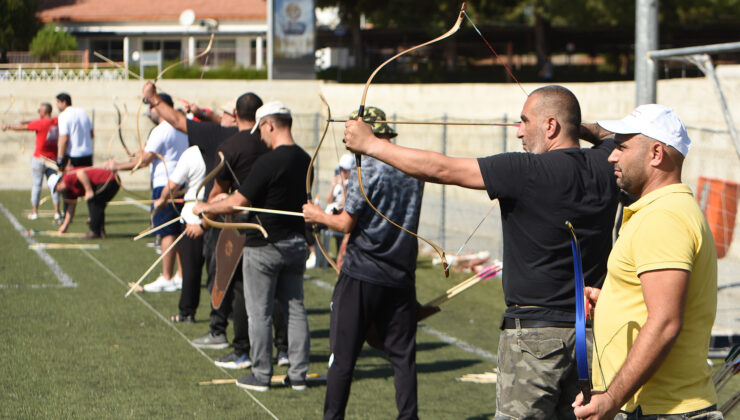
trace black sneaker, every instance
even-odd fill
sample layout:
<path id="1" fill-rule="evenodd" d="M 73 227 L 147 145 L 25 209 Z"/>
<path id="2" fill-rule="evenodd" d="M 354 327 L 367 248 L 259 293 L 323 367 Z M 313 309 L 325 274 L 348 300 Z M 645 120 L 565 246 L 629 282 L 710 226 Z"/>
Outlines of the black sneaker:
<path id="1" fill-rule="evenodd" d="M 239 378 L 236 383 L 238 387 L 255 391 L 262 392 L 268 391 L 270 387 L 270 382 L 262 382 L 257 379 L 251 372 L 250 374 Z"/>
<path id="2" fill-rule="evenodd" d="M 307 387 L 306 382 L 305 380 L 291 380 L 287 375 L 283 382 L 284 386 L 290 386 L 293 390 L 298 391 L 305 391 Z"/>

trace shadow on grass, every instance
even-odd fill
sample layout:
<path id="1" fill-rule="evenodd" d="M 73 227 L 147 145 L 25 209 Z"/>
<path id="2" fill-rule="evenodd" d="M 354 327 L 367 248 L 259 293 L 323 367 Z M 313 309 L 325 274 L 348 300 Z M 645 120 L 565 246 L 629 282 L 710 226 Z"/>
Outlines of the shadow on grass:
<path id="1" fill-rule="evenodd" d="M 458 359 L 456 360 L 437 361 L 429 363 L 417 363 L 417 374 L 435 373 L 458 370 L 483 362 L 478 359 Z M 393 369 L 389 362 L 384 363 L 356 365 L 354 376 L 357 379 L 388 378 L 393 376 Z"/>
<path id="2" fill-rule="evenodd" d="M 495 414 L 495 412 L 490 412 L 492 413 L 485 413 L 473 416 L 467 417 L 466 420 L 489 420 L 493 418 Z"/>
<path id="3" fill-rule="evenodd" d="M 450 346 L 449 345 L 449 344 L 442 342 L 428 342 L 418 343 L 417 341 L 417 352 L 423 351 L 434 350 L 444 347 Z"/>
<path id="4" fill-rule="evenodd" d="M 114 233 L 107 233 L 106 231 L 106 238 L 112 238 L 110 239 L 117 238 L 132 238 L 136 236 L 136 234 L 130 233 L 120 233 L 122 232 Z"/>
<path id="5" fill-rule="evenodd" d="M 328 314 L 331 312 L 329 308 L 325 307 L 326 308 L 308 308 L 306 309 L 307 315 L 321 315 Z"/>
<path id="6" fill-rule="evenodd" d="M 312 329 L 310 332 L 310 338 L 313 339 L 325 338 L 329 338 L 330 332 L 331 331 L 327 328 L 323 329 Z"/>

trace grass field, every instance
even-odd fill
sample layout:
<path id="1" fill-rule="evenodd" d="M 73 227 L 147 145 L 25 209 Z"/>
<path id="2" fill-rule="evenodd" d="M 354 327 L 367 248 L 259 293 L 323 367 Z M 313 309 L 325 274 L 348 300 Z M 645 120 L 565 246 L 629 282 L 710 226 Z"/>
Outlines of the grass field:
<path id="1" fill-rule="evenodd" d="M 131 242 L 131 237 L 147 227 L 148 213 L 134 206 L 118 206 L 107 209 L 107 239 L 91 243 L 102 243 L 102 250 L 46 250 L 47 262 L 38 255 L 5 215 L 0 215 L 1 248 L 0 257 L 0 358 L 0 417 L 19 419 L 54 418 L 182 418 L 315 419 L 321 417 L 325 386 L 312 386 L 304 393 L 277 386 L 265 393 L 248 392 L 233 385 L 197 386 L 196 382 L 219 378 L 236 378 L 248 372 L 221 370 L 212 362 L 229 351 L 200 351 L 188 343 L 208 331 L 208 294 L 204 291 L 195 324 L 171 324 L 167 317 L 176 313 L 179 293 L 137 294 L 125 299 L 126 283 L 137 279 L 158 256 L 143 241 Z M 464 374 L 490 371 L 496 366 L 490 356 L 496 353 L 500 316 L 504 306 L 499 281 L 489 280 L 443 305 L 443 312 L 425 320 L 418 333 L 418 370 L 420 417 L 428 419 L 480 419 L 492 417 L 495 410 L 495 385 L 463 383 L 455 380 Z M 352 419 L 384 419 L 396 417 L 391 366 L 380 353 L 366 346 L 358 362 L 346 417 Z M 305 284 L 305 300 L 311 331 L 311 372 L 325 374 L 328 359 L 329 303 L 336 275 L 312 269 Z M 429 300 L 466 277 L 460 274 L 445 280 L 441 268 L 421 259 L 417 277 L 417 292 L 421 303 Z M 25 216 L 29 193 L 24 191 L 1 191 L 0 204 L 26 229 L 53 230 L 50 217 L 29 222 Z M 71 231 L 85 232 L 86 206 L 81 205 Z M 80 239 L 33 237 L 36 242 L 87 242 Z M 720 402 L 740 388 L 737 378 L 720 396 Z M 48 264 L 49 260 L 68 276 L 66 286 Z M 285 368 L 276 368 L 275 374 L 285 374 Z"/>

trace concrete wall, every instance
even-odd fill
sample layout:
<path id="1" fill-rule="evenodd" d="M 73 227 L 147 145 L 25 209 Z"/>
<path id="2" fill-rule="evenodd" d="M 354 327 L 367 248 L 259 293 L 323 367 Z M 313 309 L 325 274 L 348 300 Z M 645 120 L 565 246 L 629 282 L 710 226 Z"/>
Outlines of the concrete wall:
<path id="1" fill-rule="evenodd" d="M 246 91 L 254 91 L 266 101 L 280 100 L 293 110 L 295 118 L 294 132 L 297 142 L 312 153 L 326 117 L 317 93 L 322 92 L 330 104 L 334 118 L 346 118 L 359 104 L 364 86 L 308 81 L 179 81 L 161 80 L 157 88 L 171 94 L 176 101 L 181 98 L 217 109 L 228 100 Z M 366 104 L 382 107 L 393 120 L 441 120 L 443 116 L 456 121 L 517 121 L 526 95 L 516 84 L 373 85 L 369 89 Z M 61 91 L 70 92 L 74 105 L 95 111 L 96 139 L 95 161 L 100 162 L 108 156 L 123 160 L 124 152 L 115 135 L 116 120 L 113 102 L 128 108 L 128 117 L 123 127 L 124 136 L 130 149 L 137 149 L 136 116 L 142 83 L 137 81 L 112 81 L 104 82 L 0 82 L 0 113 L 7 108 L 11 94 L 16 102 L 6 114 L 0 114 L 0 120 L 5 121 L 34 117 L 39 101 L 54 102 L 54 96 Z M 699 175 L 740 181 L 740 161 L 731 141 L 710 81 L 703 79 L 678 79 L 658 82 L 658 102 L 674 108 L 687 124 L 693 143 L 684 171 L 684 181 L 695 189 Z M 441 222 L 442 209 L 441 186 L 427 185 L 422 219 L 422 232 L 454 253 L 492 205 L 484 192 L 445 187 L 445 221 Z M 481 156 L 507 151 L 522 150 L 513 128 L 489 127 L 455 127 L 398 125 L 398 143 L 418 148 L 441 151 L 444 138 L 447 154 L 458 156 Z M 610 82 L 606 83 L 576 83 L 567 85 L 580 99 L 584 121 L 622 118 L 634 108 L 634 82 Z M 33 135 L 26 133 L 0 133 L 0 188 L 30 188 L 29 161 L 33 146 Z M 342 124 L 333 124 L 319 158 L 319 196 L 326 193 L 327 184 L 341 154 Z M 500 256 L 500 221 L 495 209 L 465 250 L 487 249 Z M 737 71 L 726 71 L 720 66 L 721 82 L 735 121 L 740 124 L 740 78 Z M 149 171 L 143 170 L 133 175 L 123 174 L 123 184 L 130 188 L 147 188 Z M 143 142 L 151 125 L 142 113 L 139 129 Z M 730 256 L 740 256 L 740 247 L 732 246 Z M 528 92 L 540 85 L 526 84 L 522 87 Z"/>

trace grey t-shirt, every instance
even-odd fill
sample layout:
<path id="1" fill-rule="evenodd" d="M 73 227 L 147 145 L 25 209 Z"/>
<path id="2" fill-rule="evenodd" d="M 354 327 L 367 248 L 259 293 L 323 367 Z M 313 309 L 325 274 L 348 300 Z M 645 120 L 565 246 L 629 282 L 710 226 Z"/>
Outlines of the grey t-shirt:
<path id="1" fill-rule="evenodd" d="M 357 223 L 351 234 L 341 271 L 353 278 L 371 283 L 389 287 L 406 288 L 414 284 L 418 245 L 417 238 L 392 225 L 375 212 L 363 198 L 357 180 L 357 172 L 353 169 L 349 179 L 345 204 L 345 209 L 349 214 L 358 216 Z M 418 230 L 424 183 L 406 175 L 400 171 L 373 158 L 363 157 L 362 166 L 362 178 L 364 190 L 375 207 L 396 223 L 413 232 Z"/>

